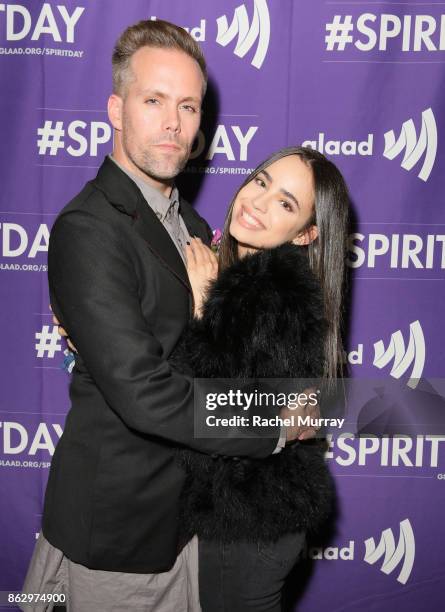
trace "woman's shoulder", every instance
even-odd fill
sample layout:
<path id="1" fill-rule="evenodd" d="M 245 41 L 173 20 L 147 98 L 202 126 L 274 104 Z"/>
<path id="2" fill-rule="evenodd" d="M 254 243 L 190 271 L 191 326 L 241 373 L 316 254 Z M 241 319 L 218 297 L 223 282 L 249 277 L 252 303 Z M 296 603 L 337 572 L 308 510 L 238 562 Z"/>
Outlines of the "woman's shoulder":
<path id="1" fill-rule="evenodd" d="M 270 338 L 277 337 L 277 329 L 282 330 L 281 337 L 285 332 L 293 336 L 304 326 L 315 325 L 322 329 L 324 317 L 323 297 L 320 283 L 310 268 L 306 250 L 291 244 L 284 244 L 274 248 L 262 250 L 246 256 L 225 269 L 218 277 L 208 294 L 203 313 L 203 323 L 208 325 L 214 330 L 219 329 L 225 332 L 240 333 L 243 338 L 249 335 L 248 330 L 262 338 L 269 334 Z"/>
<path id="2" fill-rule="evenodd" d="M 287 295 L 291 299 L 304 293 L 307 297 L 311 296 L 315 297 L 321 295 L 320 284 L 310 267 L 306 247 L 297 246 L 291 243 L 286 243 L 273 248 L 263 249 L 248 255 L 237 261 L 223 271 L 219 276 L 215 286 L 216 291 L 221 295 L 226 293 L 245 295 L 255 293 L 258 299 L 269 294 L 279 293 Z"/>
<path id="3" fill-rule="evenodd" d="M 297 245 L 287 242 L 278 246 L 265 249 L 260 249 L 236 261 L 230 268 L 237 269 L 256 270 L 261 271 L 262 269 L 266 270 L 270 267 L 281 266 L 289 266 L 292 271 L 296 271 L 303 269 L 303 271 L 309 270 L 307 247 Z"/>

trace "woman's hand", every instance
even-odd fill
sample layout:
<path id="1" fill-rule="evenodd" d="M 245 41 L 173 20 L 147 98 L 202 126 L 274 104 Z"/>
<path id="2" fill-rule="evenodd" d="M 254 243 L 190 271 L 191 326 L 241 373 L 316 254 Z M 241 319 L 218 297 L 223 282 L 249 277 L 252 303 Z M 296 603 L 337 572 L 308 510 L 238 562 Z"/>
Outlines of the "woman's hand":
<path id="1" fill-rule="evenodd" d="M 186 246 L 186 265 L 189 278 L 193 293 L 194 303 L 194 313 L 195 317 L 200 318 L 202 313 L 202 307 L 206 297 L 206 294 L 209 284 L 216 278 L 218 270 L 218 261 L 214 252 L 203 243 L 200 238 L 192 238 L 189 245 Z"/>
<path id="2" fill-rule="evenodd" d="M 291 443 L 298 439 L 299 440 L 306 440 L 315 437 L 320 427 L 311 425 L 298 425 L 298 417 L 313 419 L 318 420 L 321 416 L 319 403 L 309 403 L 301 397 L 299 397 L 298 406 L 297 408 L 289 408 L 289 407 L 281 409 L 280 414 L 281 418 L 285 418 L 288 419 L 293 417 L 295 425 L 286 427 L 286 442 Z M 311 387 L 305 389 L 301 395 L 307 397 L 312 394 L 316 395 L 316 387 Z"/>
<path id="3" fill-rule="evenodd" d="M 72 352 L 77 353 L 77 349 L 76 348 L 72 343 L 66 331 L 60 323 L 56 316 L 53 313 L 52 319 L 54 324 L 57 325 L 58 329 L 58 334 L 62 337 L 66 339 L 68 346 Z M 52 310 L 51 307 L 50 305 L 50 309 Z"/>

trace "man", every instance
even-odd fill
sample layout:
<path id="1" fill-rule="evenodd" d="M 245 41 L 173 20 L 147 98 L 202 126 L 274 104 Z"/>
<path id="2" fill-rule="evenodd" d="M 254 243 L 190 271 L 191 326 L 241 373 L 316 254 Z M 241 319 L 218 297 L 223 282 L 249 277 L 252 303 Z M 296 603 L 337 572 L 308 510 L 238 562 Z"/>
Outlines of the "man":
<path id="1" fill-rule="evenodd" d="M 49 249 L 49 279 L 52 308 L 79 351 L 70 391 L 72 404 L 63 435 L 54 453 L 45 500 L 42 529 L 23 591 L 44 593 L 50 584 L 56 592 L 67 592 L 72 610 L 198 610 L 196 541 L 189 542 L 180 552 L 178 542 L 178 507 L 184 476 L 175 462 L 175 445 L 185 445 L 205 453 L 264 457 L 277 450 L 278 429 L 275 438 L 217 440 L 194 438 L 193 381 L 171 370 L 167 360 L 193 311 L 192 295 L 184 260 L 184 247 L 193 235 L 208 243 L 212 235 L 207 224 L 178 194 L 172 180 L 185 167 L 199 126 L 201 105 L 206 86 L 206 65 L 198 45 L 183 29 L 163 21 L 143 21 L 127 29 L 118 40 L 113 55 L 113 93 L 109 98 L 108 113 L 115 132 L 113 156 L 106 158 L 97 175 L 61 212 L 52 230 Z"/>

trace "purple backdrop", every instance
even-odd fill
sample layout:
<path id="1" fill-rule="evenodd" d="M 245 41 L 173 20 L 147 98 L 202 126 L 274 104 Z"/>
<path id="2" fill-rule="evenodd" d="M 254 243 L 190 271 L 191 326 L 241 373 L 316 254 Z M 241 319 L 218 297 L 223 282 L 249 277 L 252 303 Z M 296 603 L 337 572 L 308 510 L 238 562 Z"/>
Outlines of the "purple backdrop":
<path id="1" fill-rule="evenodd" d="M 440 200 L 445 187 L 444 154 L 440 139 L 444 106 L 445 3 L 240 0 L 210 3 L 203 0 L 112 0 L 47 2 L 19 0 L 20 4 L 0 3 L 1 169 L 0 241 L 2 372 L 0 415 L 0 591 L 20 590 L 40 523 L 43 495 L 54 446 L 61 435 L 68 406 L 68 375 L 61 368 L 64 348 L 52 324 L 48 304 L 46 265 L 48 233 L 57 212 L 90 179 L 112 146 L 112 134 L 105 110 L 111 82 L 110 56 L 114 40 L 128 24 L 151 17 L 167 19 L 187 28 L 201 43 L 208 61 L 211 83 L 202 134 L 198 140 L 193 162 L 181 181 L 182 188 L 214 228 L 221 227 L 227 202 L 247 172 L 273 150 L 291 144 L 306 143 L 329 155 L 345 175 L 352 194 L 356 226 L 351 236 L 352 310 L 348 347 L 352 376 L 361 377 L 441 377 L 444 352 L 442 317 L 445 213 Z M 445 477 L 444 438 L 415 437 L 408 441 L 413 445 L 402 460 L 389 442 L 388 460 L 382 440 L 334 439 L 328 457 L 340 496 L 340 516 L 336 532 L 327 546 L 306 551 L 308 576 L 297 570 L 291 577 L 291 586 L 306 585 L 297 610 L 312 612 L 328 604 L 331 610 L 392 610 L 395 605 L 412 612 L 428 607 L 439 609 L 444 585 L 445 554 L 442 542 L 445 530 L 441 515 Z"/>

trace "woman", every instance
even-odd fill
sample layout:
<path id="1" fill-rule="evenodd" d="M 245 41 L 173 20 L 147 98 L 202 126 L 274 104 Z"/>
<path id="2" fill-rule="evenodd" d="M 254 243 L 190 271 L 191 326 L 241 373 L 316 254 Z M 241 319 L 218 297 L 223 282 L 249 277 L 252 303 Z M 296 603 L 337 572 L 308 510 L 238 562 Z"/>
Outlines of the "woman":
<path id="1" fill-rule="evenodd" d="M 172 357 L 174 366 L 202 378 L 323 378 L 330 382 L 342 372 L 341 319 L 349 199 L 345 183 L 337 168 L 322 155 L 310 148 L 292 147 L 275 153 L 253 171 L 237 192 L 228 211 L 219 253 L 219 271 L 213 253 L 198 240 L 193 240 L 187 251 L 188 270 L 195 300 L 195 316 Z M 200 544 L 200 596 L 203 612 L 244 612 L 251 610 L 274 612 L 280 610 L 282 585 L 303 547 L 306 532 L 315 530 L 329 515 L 333 498 L 333 486 L 319 446 L 307 442 L 297 443 L 264 460 L 214 458 L 187 450 L 181 451 L 181 461 L 189 476 L 184 493 L 182 525 L 185 539 L 197 533 Z"/>

